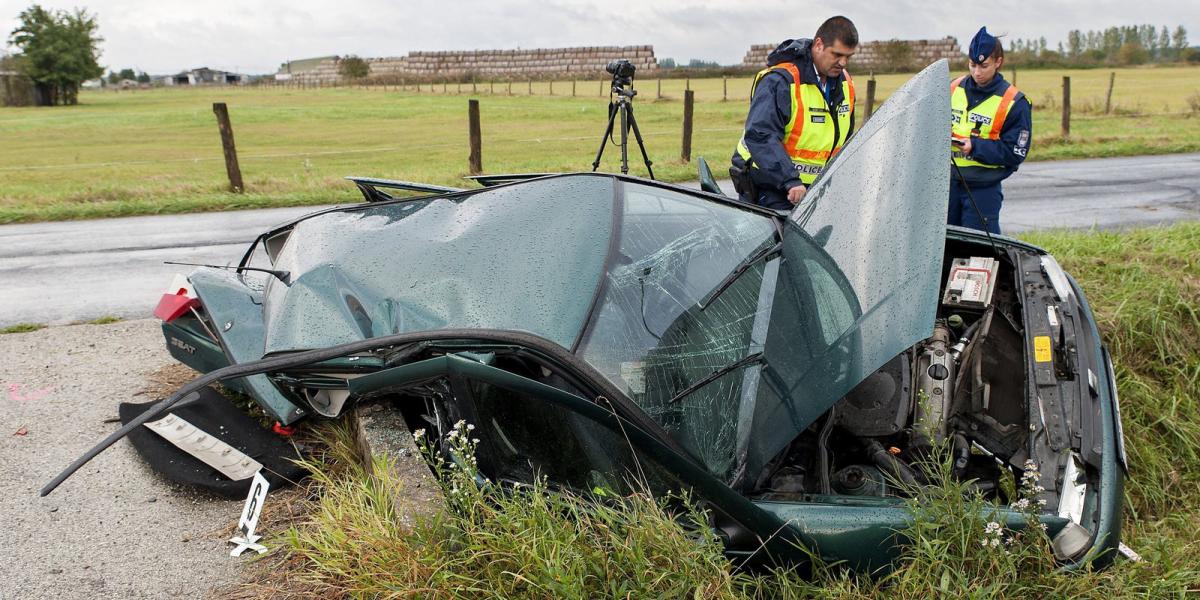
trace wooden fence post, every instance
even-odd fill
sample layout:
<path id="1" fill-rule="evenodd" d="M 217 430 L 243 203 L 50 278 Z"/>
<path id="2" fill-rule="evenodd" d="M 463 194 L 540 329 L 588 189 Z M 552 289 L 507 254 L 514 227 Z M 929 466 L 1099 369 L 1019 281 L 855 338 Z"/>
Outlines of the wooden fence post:
<path id="1" fill-rule="evenodd" d="M 874 109 L 876 89 L 876 81 L 872 74 L 871 78 L 867 82 L 867 86 L 866 117 L 863 123 L 872 116 Z"/>
<path id="2" fill-rule="evenodd" d="M 728 80 L 727 76 L 723 76 L 723 101 L 727 101 L 727 96 Z"/>
<path id="3" fill-rule="evenodd" d="M 573 78 L 572 83 L 572 97 L 576 97 L 576 82 Z"/>
<path id="4" fill-rule="evenodd" d="M 656 99 L 661 99 L 662 97 L 661 84 L 661 79 L 656 79 L 657 85 L 657 90 Z"/>
<path id="5" fill-rule="evenodd" d="M 1069 139 L 1070 127 L 1070 76 L 1064 76 L 1062 86 L 1063 86 L 1062 97 L 1062 123 L 1061 121 L 1062 136 L 1064 140 Z"/>
<path id="6" fill-rule="evenodd" d="M 690 162 L 692 143 L 694 90 L 685 89 L 681 158 L 685 162 Z"/>
<path id="7" fill-rule="evenodd" d="M 1014 65 L 1012 76 L 1013 77 L 1012 81 L 1012 85 L 1016 87 L 1017 81 L 1017 69 Z"/>
<path id="8" fill-rule="evenodd" d="M 549 82 L 549 95 L 552 96 L 554 95 L 553 85 L 554 81 L 552 78 Z"/>
<path id="9" fill-rule="evenodd" d="M 233 134 L 226 103 L 213 103 L 213 110 L 217 118 L 223 149 L 228 178 L 230 183 L 230 191 L 234 193 L 244 193 L 244 187 L 236 152 Z"/>
<path id="10" fill-rule="evenodd" d="M 471 175 L 477 175 L 483 173 L 481 154 L 481 134 L 479 104 L 478 100 L 474 99 L 469 99 L 469 135 L 470 141 L 469 170 Z"/>
<path id="11" fill-rule="evenodd" d="M 511 78 L 508 82 L 507 87 L 507 95 L 511 96 L 512 94 L 512 81 Z"/>
<path id="12" fill-rule="evenodd" d="M 1115 79 L 1115 70 L 1110 73 L 1110 78 L 1106 96 L 1105 114 L 1109 114 L 1111 111 L 1111 99 L 1113 91 Z"/>
<path id="13" fill-rule="evenodd" d="M 532 80 L 531 78 L 528 82 L 528 94 L 532 96 L 533 95 L 532 88 Z"/>

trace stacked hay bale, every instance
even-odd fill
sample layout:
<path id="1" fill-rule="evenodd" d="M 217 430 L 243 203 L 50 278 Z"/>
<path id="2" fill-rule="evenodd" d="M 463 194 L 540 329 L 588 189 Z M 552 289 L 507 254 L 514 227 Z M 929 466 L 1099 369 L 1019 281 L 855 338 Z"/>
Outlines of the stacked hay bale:
<path id="1" fill-rule="evenodd" d="M 410 53 L 403 61 L 402 72 L 420 78 L 452 78 L 472 75 L 504 79 L 547 78 L 574 76 L 605 76 L 604 68 L 610 61 L 622 58 L 630 60 L 641 73 L 658 68 L 652 46 L 622 46 L 458 51 L 419 51 Z M 373 65 L 372 76 L 376 72 Z"/>
<path id="2" fill-rule="evenodd" d="M 853 73 L 876 71 L 919 69 L 943 58 L 956 62 L 963 59 L 963 54 L 955 37 L 948 37 L 934 40 L 895 40 L 867 42 L 860 45 L 850 63 L 849 70 Z M 767 54 L 777 46 L 774 44 L 755 44 L 750 47 L 743 59 L 743 66 L 759 70 L 766 65 Z"/>
<path id="3" fill-rule="evenodd" d="M 657 70 L 657 64 L 652 45 L 612 46 L 495 50 L 445 51 L 417 51 L 401 57 L 366 58 L 370 80 L 377 82 L 394 82 L 402 80 L 429 81 L 435 80 L 479 78 L 517 80 L 585 77 L 590 78 L 608 78 L 605 67 L 611 61 L 624 58 L 634 64 L 639 75 Z M 288 80 L 299 83 L 321 85 L 347 82 L 341 73 L 342 57 L 329 57 L 290 71 Z"/>

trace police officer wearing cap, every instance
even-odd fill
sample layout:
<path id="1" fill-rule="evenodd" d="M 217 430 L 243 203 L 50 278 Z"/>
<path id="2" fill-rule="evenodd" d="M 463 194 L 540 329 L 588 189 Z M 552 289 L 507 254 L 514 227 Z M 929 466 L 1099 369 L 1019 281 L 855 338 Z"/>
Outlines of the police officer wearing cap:
<path id="1" fill-rule="evenodd" d="M 799 203 L 826 163 L 839 151 L 854 128 L 854 86 L 845 66 L 858 47 L 858 34 L 852 21 L 837 15 L 825 21 L 818 29 L 813 39 L 786 40 L 768 55 L 768 67 L 756 74 L 744 133 L 732 157 L 731 176 L 743 201 L 774 209 L 789 210 Z"/>
<path id="2" fill-rule="evenodd" d="M 951 173 L 947 223 L 1000 234 L 999 217 L 1003 197 L 1000 182 L 1016 171 L 1028 154 L 1031 141 L 1031 104 L 1024 94 L 1004 79 L 1000 71 L 1005 59 L 1001 42 L 982 27 L 969 44 L 969 74 L 957 78 L 951 84 L 952 134 L 952 157 L 957 169 Z"/>

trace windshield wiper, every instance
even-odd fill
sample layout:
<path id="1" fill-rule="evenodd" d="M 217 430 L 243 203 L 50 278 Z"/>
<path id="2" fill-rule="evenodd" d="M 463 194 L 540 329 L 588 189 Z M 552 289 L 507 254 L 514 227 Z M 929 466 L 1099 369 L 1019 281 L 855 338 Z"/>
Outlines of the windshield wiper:
<path id="1" fill-rule="evenodd" d="M 667 404 L 673 404 L 710 383 L 731 372 L 753 364 L 760 364 L 765 363 L 764 357 L 762 352 L 757 352 L 716 370 L 714 372 L 681 391 L 669 400 Z"/>
<path id="2" fill-rule="evenodd" d="M 776 242 L 776 243 L 743 260 L 734 270 L 725 277 L 717 287 L 704 298 L 700 299 L 699 306 L 700 310 L 704 310 L 710 305 L 734 283 L 743 274 L 759 261 L 780 253 L 782 249 L 782 242 Z"/>
<path id="3" fill-rule="evenodd" d="M 290 272 L 285 270 L 277 270 L 244 266 L 228 266 L 181 262 L 169 261 L 164 261 L 164 264 L 205 267 L 219 269 L 234 270 L 239 273 L 243 271 L 253 271 L 266 273 L 271 275 L 280 281 L 285 285 L 290 286 Z"/>

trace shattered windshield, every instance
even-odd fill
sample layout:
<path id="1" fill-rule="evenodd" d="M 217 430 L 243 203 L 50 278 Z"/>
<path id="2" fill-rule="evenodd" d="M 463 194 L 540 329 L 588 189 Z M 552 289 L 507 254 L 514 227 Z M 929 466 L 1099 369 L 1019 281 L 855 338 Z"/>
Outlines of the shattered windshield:
<path id="1" fill-rule="evenodd" d="M 746 398 L 752 398 L 757 386 L 757 365 L 734 369 L 681 397 L 675 397 L 722 368 L 761 351 L 777 270 L 777 258 L 745 262 L 777 243 L 775 228 L 770 218 L 651 186 L 624 182 L 618 247 L 605 275 L 604 290 L 578 353 L 624 392 L 715 475 L 725 480 L 732 468 L 739 412 Z M 741 266 L 743 270 L 731 283 L 726 280 Z M 713 295 L 723 283 L 729 285 L 722 293 Z"/>

